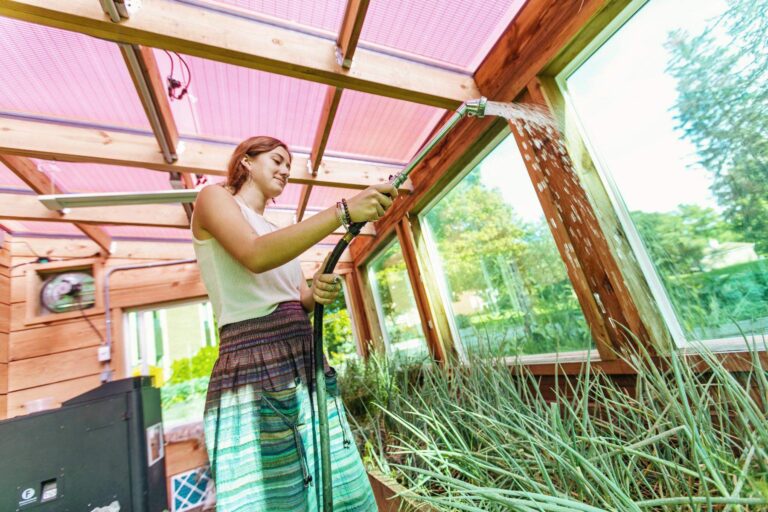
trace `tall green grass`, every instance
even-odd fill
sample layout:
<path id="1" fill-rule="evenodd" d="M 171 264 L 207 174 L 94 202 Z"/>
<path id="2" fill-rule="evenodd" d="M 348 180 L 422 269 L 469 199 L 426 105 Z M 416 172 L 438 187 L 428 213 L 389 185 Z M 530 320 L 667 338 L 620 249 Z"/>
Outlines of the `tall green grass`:
<path id="1" fill-rule="evenodd" d="M 520 365 L 510 367 L 500 357 L 474 357 L 469 366 L 442 368 L 433 365 L 407 369 L 375 357 L 367 382 L 350 402 L 366 439 L 368 459 L 409 487 L 409 497 L 428 504 L 438 510 L 483 511 L 684 511 L 688 510 L 747 511 L 768 510 L 768 380 L 753 350 L 748 372 L 729 373 L 719 359 L 702 347 L 700 354 L 707 369 L 695 368 L 677 350 L 657 359 L 642 351 L 626 358 L 638 375 L 632 391 L 623 389 L 607 376 L 590 370 L 589 364 L 578 377 L 558 377 L 553 396 L 543 397 L 537 380 Z"/>

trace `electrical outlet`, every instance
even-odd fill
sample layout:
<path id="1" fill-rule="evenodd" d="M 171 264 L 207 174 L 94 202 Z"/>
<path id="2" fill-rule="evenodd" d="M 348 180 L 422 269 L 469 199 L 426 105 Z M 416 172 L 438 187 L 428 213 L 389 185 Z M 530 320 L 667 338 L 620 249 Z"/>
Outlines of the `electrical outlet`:
<path id="1" fill-rule="evenodd" d="M 101 363 L 102 362 L 110 361 L 111 359 L 110 347 L 105 345 L 103 345 L 98 347 L 98 359 Z"/>

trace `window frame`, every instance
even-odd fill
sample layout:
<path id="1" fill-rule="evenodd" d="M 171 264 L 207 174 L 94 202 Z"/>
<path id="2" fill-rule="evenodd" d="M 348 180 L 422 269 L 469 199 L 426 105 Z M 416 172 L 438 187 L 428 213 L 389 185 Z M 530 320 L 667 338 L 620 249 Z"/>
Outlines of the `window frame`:
<path id="1" fill-rule="evenodd" d="M 426 217 L 434 206 L 446 196 L 492 152 L 509 137 L 514 136 L 510 127 L 506 125 L 504 129 L 497 134 L 441 191 L 420 210 L 417 216 L 426 247 L 426 252 L 430 262 L 434 269 L 437 285 L 440 295 L 439 299 L 443 301 L 444 307 L 455 349 L 462 364 L 469 364 L 469 356 L 461 338 L 455 318 L 445 273 L 443 269 L 435 238 L 430 225 Z M 565 362 L 598 362 L 603 361 L 596 347 L 581 350 L 519 355 L 504 357 L 508 364 L 545 364 Z M 579 308 L 589 328 L 589 324 L 580 303 Z M 568 281 L 573 284 L 568 276 Z"/>
<path id="2" fill-rule="evenodd" d="M 443 304 L 454 348 L 462 364 L 469 364 L 469 357 L 460 335 L 456 321 L 442 263 L 432 229 L 426 217 L 433 207 L 442 200 L 496 148 L 508 137 L 512 135 L 511 128 L 507 124 L 482 150 L 478 152 L 450 182 L 418 212 L 417 217 L 424 238 L 426 254 L 434 270 L 439 297 Z"/>
<path id="3" fill-rule="evenodd" d="M 149 312 L 176 307 L 196 304 L 201 307 L 206 303 L 210 304 L 206 309 L 213 319 L 213 314 L 209 297 L 197 297 L 197 298 L 143 305 L 137 307 L 125 308 L 121 310 L 122 323 L 123 353 L 124 366 L 127 376 L 132 374 L 132 338 L 129 333 L 131 323 L 128 319 L 129 314 L 136 313 L 136 326 L 137 330 L 136 341 L 139 344 L 142 356 L 138 361 L 142 376 L 149 376 L 147 357 L 148 353 L 146 335 L 142 321 L 143 315 Z M 215 325 L 213 321 L 209 327 L 212 336 L 211 340 L 216 341 Z M 204 332 L 203 346 L 216 346 L 215 344 L 209 345 Z M 167 348 L 168 339 L 164 339 L 164 344 Z M 201 321 L 200 326 L 201 330 L 205 327 Z M 161 321 L 165 324 L 165 314 Z"/>
<path id="4" fill-rule="evenodd" d="M 395 244 L 400 245 L 400 242 L 397 236 L 391 236 L 390 239 L 379 246 L 376 251 L 372 253 L 365 263 L 365 276 L 370 290 L 370 294 L 373 301 L 386 354 L 389 358 L 397 352 L 392 348 L 392 345 L 387 328 L 383 306 L 381 302 L 381 296 L 378 282 L 374 275 L 374 265 L 381 256 Z M 431 351 L 426 333 L 423 332 L 423 327 L 420 321 L 418 326 L 422 337 L 426 354 L 431 356 Z M 410 290 L 414 300 L 414 307 L 418 309 L 418 307 L 415 303 L 415 293 L 411 284 L 410 279 L 406 278 L 407 284 Z M 399 253 L 405 262 L 405 257 L 402 252 L 401 247 Z M 408 272 L 407 267 L 405 272 Z"/>
<path id="5" fill-rule="evenodd" d="M 579 51 L 562 68 L 553 73 L 553 78 L 569 118 L 575 122 L 577 133 L 587 151 L 612 207 L 626 236 L 629 245 L 637 261 L 642 275 L 657 306 L 662 319 L 677 349 L 696 352 L 696 344 L 702 344 L 710 350 L 721 352 L 738 352 L 748 348 L 749 341 L 742 338 L 733 337 L 698 340 L 687 338 L 668 293 L 641 237 L 630 216 L 629 210 L 623 200 L 622 195 L 609 167 L 602 159 L 599 152 L 591 140 L 568 88 L 567 80 L 651 0 L 632 0 L 621 12 L 608 23 Z"/>

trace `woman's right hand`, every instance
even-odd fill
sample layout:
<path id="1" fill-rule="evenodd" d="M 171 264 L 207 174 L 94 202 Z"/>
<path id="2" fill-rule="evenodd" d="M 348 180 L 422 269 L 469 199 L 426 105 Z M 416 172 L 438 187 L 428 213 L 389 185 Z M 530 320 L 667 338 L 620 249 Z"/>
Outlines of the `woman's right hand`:
<path id="1" fill-rule="evenodd" d="M 391 183 L 383 183 L 368 187 L 347 201 L 350 216 L 353 223 L 375 221 L 379 220 L 390 206 L 398 193 L 396 188 Z"/>

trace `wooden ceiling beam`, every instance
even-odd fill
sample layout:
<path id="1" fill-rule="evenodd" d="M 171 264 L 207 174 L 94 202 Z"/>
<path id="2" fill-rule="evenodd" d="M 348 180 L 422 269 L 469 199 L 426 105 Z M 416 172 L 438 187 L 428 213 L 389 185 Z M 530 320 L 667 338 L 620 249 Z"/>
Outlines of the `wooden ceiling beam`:
<path id="1" fill-rule="evenodd" d="M 156 139 L 167 162 L 172 164 L 177 158 L 177 149 L 179 141 L 179 133 L 174 119 L 160 72 L 152 49 L 147 47 L 127 44 L 118 44 L 125 63 Z"/>
<path id="2" fill-rule="evenodd" d="M 363 24 L 369 4 L 369 0 L 348 0 L 337 43 L 338 50 L 338 58 L 342 67 L 346 69 L 350 68 L 352 64 L 352 60 L 356 51 Z"/>
<path id="3" fill-rule="evenodd" d="M 98 163 L 136 167 L 160 171 L 226 176 L 226 164 L 234 147 L 220 144 L 185 141 L 186 148 L 175 163 L 170 164 L 165 161 L 153 137 L 149 136 L 13 119 L 0 117 L 0 152 L 10 154 L 59 161 Z M 316 177 L 308 169 L 308 158 L 297 156 L 293 159 L 289 182 L 303 184 L 354 189 L 363 189 L 371 185 L 388 181 L 390 175 L 399 170 L 390 166 L 363 163 L 346 160 L 325 160 L 320 166 Z M 412 185 L 407 181 L 400 191 L 411 191 Z"/>
<path id="4" fill-rule="evenodd" d="M 12 155 L 6 155 L 0 154 L 0 161 L 23 181 L 33 190 L 39 194 L 62 193 L 62 190 L 46 175 L 38 169 L 36 164 L 29 158 Z M 111 236 L 103 229 L 97 226 L 93 226 L 80 223 L 74 223 L 75 226 L 98 245 L 106 254 L 111 254 L 114 250 Z"/>
<path id="5" fill-rule="evenodd" d="M 90 241 L 83 239 L 72 239 L 29 237 L 22 235 L 13 235 L 5 240 L 13 257 L 28 258 L 35 258 L 41 255 L 58 258 L 87 258 L 93 256 L 95 247 Z M 195 259 L 195 255 L 191 243 L 163 243 L 125 240 L 120 242 L 111 257 L 120 259 L 125 258 L 131 259 L 153 260 Z M 317 245 L 298 256 L 299 261 L 304 264 L 321 265 L 328 253 L 332 249 L 332 245 Z M 340 262 L 348 264 L 351 260 L 348 251 L 343 253 Z"/>
<path id="6" fill-rule="evenodd" d="M 26 221 L 64 222 L 103 225 L 128 225 L 177 228 L 188 229 L 189 225 L 185 214 L 180 205 L 113 206 L 105 207 L 93 207 L 72 209 L 66 214 L 46 208 L 34 195 L 0 193 L 0 219 L 6 219 Z"/>
<path id="7" fill-rule="evenodd" d="M 189 229 L 189 222 L 181 205 L 167 205 L 163 204 L 136 206 L 113 206 L 74 208 L 64 213 L 48 209 L 33 195 L 0 193 L 0 219 L 27 221 L 69 222 L 77 225 L 81 224 L 112 225 L 129 225 Z M 279 227 L 286 227 L 294 223 L 294 212 L 286 210 L 266 210 L 265 217 Z M 369 236 L 375 234 L 374 228 L 370 225 L 362 234 Z M 344 230 L 338 229 L 333 234 L 343 234 Z"/>
<path id="8" fill-rule="evenodd" d="M 317 128 L 309 160 L 312 175 L 317 176 L 332 127 L 341 97 L 343 89 L 336 87 L 328 87 Z M 296 215 L 297 221 L 301 221 L 304 215 L 312 189 L 312 185 L 308 184 L 303 186 Z"/>
<path id="9" fill-rule="evenodd" d="M 363 23 L 369 4 L 369 0 L 348 0 L 336 48 L 337 58 L 338 63 L 345 69 L 351 68 L 352 61 L 362 28 Z M 318 123 L 310 156 L 311 173 L 317 175 L 342 95 L 343 89 L 339 87 L 328 87 Z M 302 221 L 312 190 L 312 185 L 303 185 L 296 214 L 297 221 Z"/>
<path id="10" fill-rule="evenodd" d="M 455 109 L 464 101 L 479 97 L 479 92 L 472 77 L 459 73 L 359 48 L 355 53 L 355 65 L 347 71 L 336 61 L 336 45 L 334 41 L 263 23 L 169 0 L 145 1 L 139 11 L 129 19 L 114 24 L 103 12 L 100 3 L 92 0 L 6 0 L 0 3 L 0 15 L 21 20 L 73 31 L 116 42 L 160 48 L 189 55 L 358 91 L 445 108 Z"/>
<path id="11" fill-rule="evenodd" d="M 558 56 L 572 39 L 578 35 L 591 19 L 607 9 L 613 9 L 616 3 L 626 3 L 625 0 L 528 0 L 495 44 L 477 70 L 474 77 L 481 93 L 492 101 L 514 101 L 530 81 Z"/>

